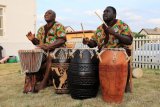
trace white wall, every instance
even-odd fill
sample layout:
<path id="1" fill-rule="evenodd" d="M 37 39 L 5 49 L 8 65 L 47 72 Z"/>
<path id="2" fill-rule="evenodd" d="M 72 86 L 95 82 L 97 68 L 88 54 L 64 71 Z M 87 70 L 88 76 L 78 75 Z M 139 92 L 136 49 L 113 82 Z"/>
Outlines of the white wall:
<path id="1" fill-rule="evenodd" d="M 153 38 L 160 37 L 160 35 L 146 35 L 150 38 Z"/>
<path id="2" fill-rule="evenodd" d="M 4 6 L 4 25 L 5 33 L 3 37 L 0 37 L 0 46 L 1 44 L 4 49 L 3 52 L 3 56 L 7 56 L 16 55 L 16 56 L 18 55 L 17 51 L 20 49 L 33 49 L 34 47 L 31 42 L 27 39 L 25 35 L 30 31 L 35 32 L 36 28 L 36 0 L 0 0 L 0 5 Z"/>

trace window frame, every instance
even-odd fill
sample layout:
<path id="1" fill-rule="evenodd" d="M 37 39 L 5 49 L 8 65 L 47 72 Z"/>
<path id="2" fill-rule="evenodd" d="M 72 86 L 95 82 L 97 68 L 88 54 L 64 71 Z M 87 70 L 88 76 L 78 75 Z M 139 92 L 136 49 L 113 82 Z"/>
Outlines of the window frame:
<path id="1" fill-rule="evenodd" d="M 1 31 L 2 29 L 2 35 L 0 35 L 0 37 L 3 37 L 4 35 L 4 6 L 0 5 L 0 9 L 2 10 L 2 14 L 0 14 L 0 17 L 2 17 L 2 20 L 0 20 L 1 21 L 3 22 L 0 22 L 2 24 L 0 28 Z"/>

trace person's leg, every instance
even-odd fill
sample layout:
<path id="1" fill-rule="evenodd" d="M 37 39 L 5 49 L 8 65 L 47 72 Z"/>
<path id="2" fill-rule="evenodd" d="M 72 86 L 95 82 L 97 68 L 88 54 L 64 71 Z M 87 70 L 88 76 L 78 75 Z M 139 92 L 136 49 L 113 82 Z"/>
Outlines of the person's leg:
<path id="1" fill-rule="evenodd" d="M 6 62 L 7 62 L 7 61 L 9 58 L 9 56 L 7 56 L 3 58 L 0 60 L 1 65 L 2 64 Z"/>
<path id="2" fill-rule="evenodd" d="M 50 55 L 48 55 L 46 63 L 46 68 L 44 72 L 43 71 L 44 76 L 43 74 L 43 79 L 40 83 L 38 87 L 38 90 L 44 89 L 48 84 L 49 82 L 48 81 L 53 78 L 49 78 L 52 77 L 50 75 L 51 73 L 50 72 L 52 60 Z"/>
<path id="3" fill-rule="evenodd" d="M 41 66 L 39 70 L 37 71 L 39 72 L 30 73 L 26 73 L 25 78 L 24 92 L 23 90 L 24 93 L 33 92 L 38 92 L 39 90 L 38 91 L 39 85 L 42 81 L 44 77 L 46 69 L 46 59 L 47 58 L 43 57 L 43 61 L 41 62 Z"/>
<path id="4" fill-rule="evenodd" d="M 128 63 L 128 72 L 126 85 L 125 90 L 126 94 L 128 92 L 132 92 L 132 69 L 130 64 L 130 60 Z"/>

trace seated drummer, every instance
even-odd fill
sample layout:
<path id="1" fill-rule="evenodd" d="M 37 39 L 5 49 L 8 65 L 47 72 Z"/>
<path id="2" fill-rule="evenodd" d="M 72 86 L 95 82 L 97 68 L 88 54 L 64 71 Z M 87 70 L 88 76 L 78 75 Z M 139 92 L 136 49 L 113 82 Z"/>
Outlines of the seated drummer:
<path id="1" fill-rule="evenodd" d="M 122 48 L 126 49 L 127 54 L 130 56 L 131 56 L 131 49 L 130 49 L 132 42 L 133 38 L 131 34 L 131 31 L 128 25 L 121 20 L 117 19 L 116 18 L 116 9 L 114 7 L 110 6 L 106 7 L 103 13 L 103 19 L 107 26 L 105 26 L 105 24 L 100 25 L 97 29 L 94 36 L 89 40 L 88 38 L 84 38 L 83 40 L 83 44 L 86 44 L 91 48 L 98 46 L 99 52 L 104 48 Z M 131 81 L 130 67 L 129 67 L 127 80 L 125 92 L 131 92 L 132 88 Z"/>
<path id="2" fill-rule="evenodd" d="M 66 41 L 66 33 L 63 25 L 60 23 L 56 21 L 55 22 L 56 14 L 53 10 L 49 10 L 45 13 L 44 17 L 47 24 L 39 28 L 38 32 L 37 33 L 36 38 L 34 33 L 33 35 L 30 31 L 27 35 L 28 39 L 35 45 L 40 48 L 46 51 L 51 51 L 55 49 L 56 48 L 60 47 L 64 45 Z"/>
<path id="3" fill-rule="evenodd" d="M 65 46 L 66 38 L 66 33 L 63 25 L 55 20 L 56 18 L 56 14 L 53 10 L 50 10 L 46 11 L 46 12 L 44 16 L 44 20 L 45 18 L 46 23 L 45 25 L 40 27 L 38 31 L 36 37 L 34 33 L 33 35 L 32 32 L 28 32 L 27 37 L 33 44 L 37 46 L 37 48 L 43 49 L 44 51 L 48 52 L 52 51 L 56 48 L 57 48 Z M 45 82 L 41 88 L 44 88 L 45 84 L 46 85 Z M 42 76 L 41 74 L 37 74 L 35 75 Z M 47 66 L 49 65 L 45 64 L 47 68 Z M 41 78 L 44 80 L 44 78 L 45 77 Z M 48 77 L 45 78 L 46 79 L 48 79 Z M 45 80 L 46 81 L 48 80 Z"/>

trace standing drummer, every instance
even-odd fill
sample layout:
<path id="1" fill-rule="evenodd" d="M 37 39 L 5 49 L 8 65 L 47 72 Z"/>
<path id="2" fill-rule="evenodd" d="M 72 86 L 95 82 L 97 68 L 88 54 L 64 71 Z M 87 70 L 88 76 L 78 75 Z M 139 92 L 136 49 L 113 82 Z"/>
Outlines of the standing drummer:
<path id="1" fill-rule="evenodd" d="M 33 32 L 28 32 L 28 34 L 26 35 L 29 40 L 35 45 L 39 48 L 42 49 L 47 52 L 54 51 L 55 48 L 63 47 L 65 46 L 66 38 L 66 34 L 64 26 L 60 23 L 55 20 L 56 18 L 56 14 L 53 10 L 49 10 L 45 12 L 44 17 L 44 18 L 46 22 L 46 24 L 42 26 L 38 29 L 37 35 L 35 36 L 36 35 L 31 33 Z M 32 75 L 37 77 L 35 78 L 40 78 L 41 76 L 41 80 L 43 84 L 40 86 L 38 90 L 42 89 L 47 85 L 48 85 L 52 84 L 52 80 L 50 80 L 50 82 L 46 83 L 47 80 L 48 82 L 49 77 L 47 76 L 45 77 L 46 74 L 45 69 L 43 69 L 42 72 L 38 72 Z M 48 65 L 51 65 L 47 63 L 47 61 L 44 63 L 42 63 L 42 67 L 41 68 L 46 68 L 47 70 Z M 27 89 L 25 90 L 24 88 L 24 92 L 26 93 Z M 35 87 L 31 87 L 34 88 L 33 91 L 34 91 L 35 88 L 36 91 Z M 49 60 L 48 58 L 45 60 Z M 35 84 L 37 83 L 32 83 Z M 27 81 L 26 79 L 25 81 Z M 26 76 L 27 78 L 27 75 Z"/>
<path id="2" fill-rule="evenodd" d="M 97 29 L 94 36 L 89 40 L 88 38 L 84 38 L 83 40 L 83 44 L 86 44 L 91 48 L 98 46 L 99 52 L 104 48 L 124 48 L 129 56 L 131 56 L 131 45 L 133 40 L 132 33 L 128 25 L 121 20 L 117 19 L 116 18 L 116 9 L 114 7 L 110 6 L 106 7 L 103 13 L 103 19 L 107 26 L 104 24 L 100 25 Z M 127 80 L 125 91 L 126 92 L 131 92 L 132 90 L 131 76 L 130 72 L 130 68 L 129 66 Z"/>

